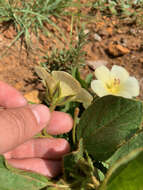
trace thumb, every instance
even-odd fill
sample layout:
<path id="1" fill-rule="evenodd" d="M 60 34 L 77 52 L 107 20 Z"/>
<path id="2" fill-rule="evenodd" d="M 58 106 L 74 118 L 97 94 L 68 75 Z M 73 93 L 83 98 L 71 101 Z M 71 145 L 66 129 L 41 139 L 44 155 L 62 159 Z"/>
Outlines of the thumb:
<path id="1" fill-rule="evenodd" d="M 6 109 L 0 111 L 0 154 L 1 154 L 10 150 L 29 139 L 39 132 L 47 125 L 50 119 L 50 113 L 49 109 L 46 106 L 38 104 L 40 105 L 28 105 L 23 107 Z"/>

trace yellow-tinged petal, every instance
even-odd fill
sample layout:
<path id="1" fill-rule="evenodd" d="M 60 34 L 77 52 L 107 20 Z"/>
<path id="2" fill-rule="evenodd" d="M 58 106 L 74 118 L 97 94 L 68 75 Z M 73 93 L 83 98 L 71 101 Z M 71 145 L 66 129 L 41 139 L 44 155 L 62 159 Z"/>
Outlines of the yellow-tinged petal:
<path id="1" fill-rule="evenodd" d="M 116 95 L 116 96 L 120 96 L 126 98 L 132 98 L 132 97 L 128 91 L 121 91 L 117 94 Z"/>
<path id="2" fill-rule="evenodd" d="M 126 91 L 130 94 L 130 95 L 134 97 L 139 95 L 139 84 L 136 78 L 134 77 L 129 77 L 125 82 L 122 88 L 124 88 L 121 90 Z"/>
<path id="3" fill-rule="evenodd" d="M 110 79 L 110 73 L 109 69 L 105 66 L 102 66 L 98 67 L 95 71 L 95 75 L 97 79 L 102 81 L 105 82 L 109 81 Z"/>
<path id="4" fill-rule="evenodd" d="M 83 106 L 86 108 L 90 105 L 93 99 L 93 98 L 89 92 L 88 94 L 88 91 L 83 88 L 80 88 L 80 90 L 76 97 L 75 98 L 76 101 L 83 103 Z"/>
<path id="5" fill-rule="evenodd" d="M 103 82 L 99 80 L 93 80 L 91 83 L 91 87 L 94 92 L 100 97 L 110 94 L 106 89 Z"/>
<path id="6" fill-rule="evenodd" d="M 75 79 L 69 74 L 67 72 L 61 71 L 54 71 L 51 73 L 53 78 L 55 79 L 53 80 L 60 81 L 61 93 L 61 97 L 71 95 L 76 95 L 79 91 L 81 87 L 79 82 Z"/>
<path id="7" fill-rule="evenodd" d="M 126 70 L 126 69 L 120 66 L 114 65 L 111 70 L 111 78 L 115 78 L 120 80 L 122 82 L 126 81 L 128 79 L 129 75 L 129 74 Z"/>
<path id="8" fill-rule="evenodd" d="M 54 81 L 54 79 L 51 75 L 51 74 L 46 71 L 46 69 L 40 66 L 36 66 L 35 69 L 35 71 L 40 78 L 42 79 L 45 86 L 46 86 L 47 84 L 50 89 L 54 88 L 54 87 L 57 83 L 55 79 Z"/>

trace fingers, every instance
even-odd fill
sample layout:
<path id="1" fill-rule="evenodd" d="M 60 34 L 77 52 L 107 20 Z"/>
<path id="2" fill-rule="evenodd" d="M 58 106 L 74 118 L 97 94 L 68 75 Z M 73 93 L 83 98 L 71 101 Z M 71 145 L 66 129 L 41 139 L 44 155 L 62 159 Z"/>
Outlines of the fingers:
<path id="1" fill-rule="evenodd" d="M 7 160 L 9 164 L 11 164 L 13 167 L 29 171 L 35 172 L 43 175 L 49 177 L 54 177 L 58 175 L 59 174 L 60 174 L 62 167 L 61 161 L 54 161 L 46 160 L 37 158 L 34 158 L 30 159 L 18 159 L 20 160 L 15 159 L 11 159 Z"/>
<path id="2" fill-rule="evenodd" d="M 6 108 L 9 108 L 22 107 L 28 104 L 26 100 L 19 91 L 16 90 L 16 89 L 1 81 L 0 82 L 0 106 L 2 106 Z M 50 134 L 55 135 L 65 133 L 70 131 L 72 127 L 73 123 L 72 119 L 68 114 L 55 111 L 52 113 L 52 117 L 49 125 L 47 129 L 47 132 Z"/>
<path id="3" fill-rule="evenodd" d="M 8 151 L 14 148 L 32 137 L 39 132 L 45 127 L 46 127 L 50 119 L 50 114 L 49 110 L 46 106 L 42 105 L 35 105 L 31 106 L 27 106 L 18 108 L 14 108 L 6 109 L 0 112 L 0 154 Z"/>
<path id="4" fill-rule="evenodd" d="M 66 113 L 62 112 L 55 111 L 51 113 L 51 118 L 49 124 L 47 128 L 47 133 L 48 133 L 52 135 L 62 134 L 65 133 L 69 132 L 72 128 L 73 124 L 73 121 L 70 115 Z"/>
<path id="5" fill-rule="evenodd" d="M 0 82 L 0 106 L 2 106 L 6 108 L 10 108 L 15 107 L 25 106 L 27 103 L 26 99 L 23 97 L 21 93 L 14 88 L 5 83 L 1 81 Z"/>
<path id="6" fill-rule="evenodd" d="M 4 155 L 6 159 L 16 159 L 33 158 L 41 158 L 53 160 L 61 159 L 62 157 L 70 151 L 70 147 L 68 142 L 64 139 L 49 138 L 45 138 L 43 139 L 34 139 L 30 140 L 19 146 L 13 150 L 4 154 Z"/>

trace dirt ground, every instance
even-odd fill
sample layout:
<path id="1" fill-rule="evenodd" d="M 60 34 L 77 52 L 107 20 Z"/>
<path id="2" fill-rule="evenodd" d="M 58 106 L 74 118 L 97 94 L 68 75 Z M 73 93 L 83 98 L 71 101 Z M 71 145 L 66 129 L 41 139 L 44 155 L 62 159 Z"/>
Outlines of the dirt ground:
<path id="1" fill-rule="evenodd" d="M 92 22 L 87 24 L 86 31 L 88 31 L 89 35 L 87 43 L 83 49 L 87 52 L 86 61 L 87 64 L 82 72 L 85 73 L 90 70 L 89 63 L 95 63 L 95 67 L 99 64 L 106 64 L 110 69 L 112 65 L 120 65 L 125 67 L 130 73 L 130 75 L 135 76 L 139 80 L 141 88 L 140 94 L 140 98 L 143 99 L 143 27 L 136 24 L 133 20 L 127 19 L 122 20 L 115 17 L 107 18 L 109 17 L 99 15 L 97 19 L 97 14 L 95 20 L 92 19 Z M 41 89 L 41 85 L 37 77 L 34 73 L 34 66 L 42 60 L 42 56 L 46 53 L 51 51 L 52 47 L 61 48 L 65 47 L 66 45 L 60 35 L 58 36 L 59 40 L 44 37 L 41 33 L 39 42 L 37 41 L 35 36 L 31 34 L 31 39 L 33 43 L 31 50 L 27 51 L 21 39 L 20 39 L 10 47 L 5 55 L 5 52 L 15 37 L 16 33 L 12 26 L 6 27 L 8 26 L 0 25 L 0 53 L 2 57 L 0 60 L 0 79 L 10 84 L 19 90 L 23 93 L 26 93 L 36 89 Z M 71 22 L 69 18 L 64 18 L 66 19 L 57 24 L 63 28 L 66 36 L 69 40 L 70 22 Z M 50 26 L 46 26 L 54 33 L 55 32 Z M 55 18 L 55 23 L 57 22 Z"/>

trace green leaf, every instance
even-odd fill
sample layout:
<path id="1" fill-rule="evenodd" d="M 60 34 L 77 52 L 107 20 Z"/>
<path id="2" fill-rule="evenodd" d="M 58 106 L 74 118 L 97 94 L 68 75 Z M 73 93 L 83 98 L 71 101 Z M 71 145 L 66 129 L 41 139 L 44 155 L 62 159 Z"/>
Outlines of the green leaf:
<path id="1" fill-rule="evenodd" d="M 104 161 L 108 159 L 114 152 L 126 142 L 140 129 L 142 120 L 143 112 L 143 107 L 142 102 L 130 99 L 126 99 L 121 97 L 113 96 L 105 96 L 98 99 L 91 105 L 89 107 L 82 115 L 79 124 L 77 128 L 77 139 L 83 138 L 84 147 L 88 152 L 95 160 Z"/>
<path id="2" fill-rule="evenodd" d="M 77 150 L 70 153 L 65 156 L 64 157 L 64 162 L 63 160 L 64 164 L 64 174 L 66 178 L 68 178 L 70 174 L 71 173 L 75 173 L 75 171 L 77 167 L 80 160 L 83 159 L 83 143 L 82 138 L 79 143 L 78 148 Z"/>
<path id="3" fill-rule="evenodd" d="M 0 190 L 24 190 L 28 189 L 33 190 L 40 190 L 40 189 L 45 187 L 51 183 L 47 180 L 49 179 L 39 174 L 31 172 L 26 172 L 22 170 L 14 169 L 12 170 L 14 171 L 9 170 L 5 164 L 5 162 L 4 157 L 0 156 Z"/>
<path id="4" fill-rule="evenodd" d="M 51 92 L 52 96 L 52 103 L 55 103 L 60 96 L 61 93 L 60 82 L 57 82 L 57 83 L 53 89 L 52 90 L 52 94 Z"/>
<path id="5" fill-rule="evenodd" d="M 57 100 L 56 105 L 61 106 L 59 105 L 64 105 L 69 102 L 72 101 L 72 100 L 75 95 L 68 95 L 70 96 L 65 96 L 58 99 Z"/>
<path id="6" fill-rule="evenodd" d="M 132 151 L 130 154 L 116 162 L 110 169 L 108 172 L 106 177 L 103 183 L 99 189 L 100 190 L 142 190 L 143 188 L 143 149 L 139 149 Z"/>
<path id="7" fill-rule="evenodd" d="M 42 188 L 47 186 L 48 184 L 40 180 L 36 179 L 33 177 L 28 176 L 24 176 L 19 174 L 14 173 L 6 169 L 0 168 L 0 188 L 1 190 L 5 189 L 10 190 L 14 189 L 15 190 L 17 189 L 22 190 L 29 189 L 34 190 L 38 190 Z"/>
<path id="8" fill-rule="evenodd" d="M 93 78 L 93 74 L 91 73 L 87 75 L 85 81 L 87 84 L 89 88 L 90 86 L 91 81 Z"/>
<path id="9" fill-rule="evenodd" d="M 75 67 L 73 71 L 74 78 L 79 81 L 82 87 L 83 88 L 87 89 L 88 87 L 87 83 L 86 82 L 86 81 L 81 78 L 80 73 L 77 67 Z"/>
<path id="10" fill-rule="evenodd" d="M 143 133 L 141 130 L 141 132 L 137 134 L 134 136 L 122 146 L 112 155 L 113 156 L 109 158 L 106 162 L 107 163 L 111 166 L 112 165 L 118 160 L 123 157 L 130 153 L 132 151 L 138 148 L 142 148 L 143 146 Z"/>
<path id="11" fill-rule="evenodd" d="M 5 164 L 5 160 L 3 156 L 1 154 L 0 157 L 0 168 L 6 168 Z"/>
<path id="12" fill-rule="evenodd" d="M 64 157 L 64 176 L 67 182 L 71 184 L 70 185 L 71 189 L 80 190 L 85 190 L 83 189 L 89 190 L 95 188 L 99 183 L 96 178 L 95 175 L 96 171 L 94 167 L 93 163 L 91 159 L 86 151 L 84 152 L 82 139 L 81 139 L 78 146 L 78 149 L 65 156 Z M 91 184 L 93 188 L 90 187 Z M 95 182 L 96 180 L 96 184 Z"/>

